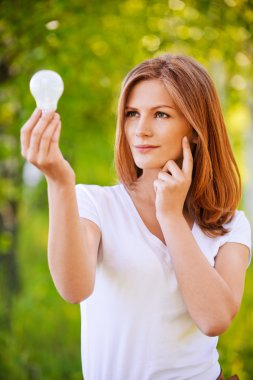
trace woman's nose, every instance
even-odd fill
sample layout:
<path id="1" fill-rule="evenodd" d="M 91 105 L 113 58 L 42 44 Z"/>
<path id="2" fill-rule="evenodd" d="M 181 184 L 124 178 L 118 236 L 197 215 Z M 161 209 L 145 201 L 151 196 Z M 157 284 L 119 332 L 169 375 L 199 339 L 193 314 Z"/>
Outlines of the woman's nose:
<path id="1" fill-rule="evenodd" d="M 150 122 L 147 117 L 140 117 L 137 122 L 135 132 L 136 136 L 148 136 L 152 135 L 151 123 Z"/>

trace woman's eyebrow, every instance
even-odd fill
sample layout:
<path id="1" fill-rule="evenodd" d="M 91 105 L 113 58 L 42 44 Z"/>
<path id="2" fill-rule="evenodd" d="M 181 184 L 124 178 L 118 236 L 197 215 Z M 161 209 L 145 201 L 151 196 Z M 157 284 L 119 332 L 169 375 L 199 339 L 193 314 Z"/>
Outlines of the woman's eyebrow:
<path id="1" fill-rule="evenodd" d="M 160 108 L 166 108 L 164 107 L 168 108 L 175 109 L 175 108 L 169 105 L 159 105 L 151 108 L 152 110 Z M 132 106 L 128 105 L 124 107 L 127 109 L 137 109 L 139 108 Z"/>

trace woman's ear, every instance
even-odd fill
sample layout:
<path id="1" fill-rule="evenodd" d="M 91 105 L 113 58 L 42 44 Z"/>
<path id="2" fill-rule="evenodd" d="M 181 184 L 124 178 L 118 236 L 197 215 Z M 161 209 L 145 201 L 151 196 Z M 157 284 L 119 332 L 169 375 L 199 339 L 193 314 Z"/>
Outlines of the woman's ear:
<path id="1" fill-rule="evenodd" d="M 192 130 L 192 134 L 190 142 L 196 144 L 197 144 L 199 139 L 197 132 L 193 129 Z"/>

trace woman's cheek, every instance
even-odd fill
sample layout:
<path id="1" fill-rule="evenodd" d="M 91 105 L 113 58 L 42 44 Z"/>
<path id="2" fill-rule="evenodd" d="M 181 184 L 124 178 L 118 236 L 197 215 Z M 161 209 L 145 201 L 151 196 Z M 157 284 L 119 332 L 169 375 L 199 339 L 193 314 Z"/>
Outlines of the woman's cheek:
<path id="1" fill-rule="evenodd" d="M 162 155 L 167 157 L 166 163 L 168 160 L 172 160 L 176 161 L 182 158 L 183 157 L 182 144 L 180 143 L 177 143 L 173 144 L 169 144 L 171 145 L 167 147 L 166 151 L 167 152 Z"/>

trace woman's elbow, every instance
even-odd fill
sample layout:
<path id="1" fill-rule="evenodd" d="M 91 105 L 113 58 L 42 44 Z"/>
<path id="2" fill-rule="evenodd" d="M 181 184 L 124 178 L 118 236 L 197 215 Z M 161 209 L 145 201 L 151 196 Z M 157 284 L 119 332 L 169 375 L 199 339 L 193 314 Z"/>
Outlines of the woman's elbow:
<path id="1" fill-rule="evenodd" d="M 231 310 L 226 310 L 220 317 L 220 318 L 217 316 L 207 321 L 200 326 L 200 330 L 206 335 L 210 337 L 213 337 L 218 336 L 222 334 L 228 329 L 231 324 L 232 321 L 237 313 L 239 309 L 239 307 L 235 307 Z"/>
<path id="2" fill-rule="evenodd" d="M 83 301 L 91 296 L 95 287 L 91 286 L 89 287 L 84 288 L 86 289 L 74 290 L 76 291 L 71 290 L 61 289 L 57 289 L 58 292 L 63 299 L 69 303 L 74 304 L 79 304 Z"/>
<path id="3" fill-rule="evenodd" d="M 206 326 L 200 328 L 203 334 L 209 337 L 215 337 L 220 335 L 225 332 L 228 328 L 231 322 L 231 321 L 226 323 L 223 321 L 218 324 L 209 324 Z"/>

